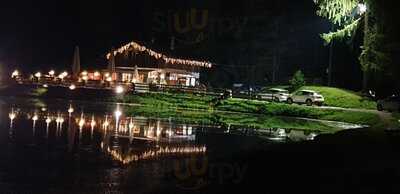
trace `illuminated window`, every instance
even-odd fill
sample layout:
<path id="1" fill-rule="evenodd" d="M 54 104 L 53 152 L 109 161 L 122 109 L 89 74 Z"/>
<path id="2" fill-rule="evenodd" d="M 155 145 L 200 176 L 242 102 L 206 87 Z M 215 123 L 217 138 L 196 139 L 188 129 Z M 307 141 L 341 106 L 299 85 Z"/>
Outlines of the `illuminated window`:
<path id="1" fill-rule="evenodd" d="M 132 79 L 132 74 L 128 73 L 122 73 L 122 81 L 125 82 L 130 82 Z"/>

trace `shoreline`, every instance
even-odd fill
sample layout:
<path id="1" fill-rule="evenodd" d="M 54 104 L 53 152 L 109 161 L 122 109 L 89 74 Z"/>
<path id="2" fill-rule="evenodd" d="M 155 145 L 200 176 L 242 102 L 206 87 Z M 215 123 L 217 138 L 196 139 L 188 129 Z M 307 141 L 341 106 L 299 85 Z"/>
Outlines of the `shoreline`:
<path id="1" fill-rule="evenodd" d="M 320 109 L 316 107 L 308 107 L 300 105 L 289 105 L 285 104 L 254 100 L 232 99 L 221 100 L 214 103 L 215 97 L 191 94 L 167 93 L 126 94 L 125 96 L 118 96 L 108 93 L 101 93 L 101 95 L 96 95 L 99 91 L 85 91 L 81 92 L 77 91 L 72 91 L 73 93 L 84 94 L 71 97 L 67 92 L 72 93 L 68 90 L 62 91 L 56 88 L 32 88 L 25 86 L 17 86 L 16 88 L 23 88 L 16 93 L 10 92 L 5 95 L 4 90 L 0 90 L 0 96 L 10 97 L 11 96 L 29 98 L 67 100 L 71 100 L 79 102 L 91 102 L 111 104 L 119 104 L 129 107 L 133 107 L 127 109 L 128 114 L 143 114 L 147 116 L 180 117 L 188 117 L 192 119 L 200 116 L 204 118 L 219 114 L 244 115 L 247 119 L 251 117 L 257 118 L 264 117 L 284 117 L 305 119 L 311 121 L 322 121 L 354 124 L 360 126 L 368 126 L 372 127 L 381 126 L 385 126 L 385 123 L 381 120 L 377 114 L 369 112 L 342 110 Z M 38 90 L 46 90 L 39 93 Z M 15 91 L 17 89 L 9 87 Z"/>

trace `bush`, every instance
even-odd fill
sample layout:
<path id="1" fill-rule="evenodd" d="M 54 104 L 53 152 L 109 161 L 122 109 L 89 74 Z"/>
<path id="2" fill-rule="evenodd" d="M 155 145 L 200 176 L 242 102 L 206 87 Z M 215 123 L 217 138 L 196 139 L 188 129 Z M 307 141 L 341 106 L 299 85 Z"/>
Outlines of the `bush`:
<path id="1" fill-rule="evenodd" d="M 291 80 L 289 80 L 289 82 L 291 86 L 291 88 L 293 91 L 298 89 L 304 86 L 305 84 L 304 74 L 300 71 L 302 70 L 298 70 L 293 76 Z"/>

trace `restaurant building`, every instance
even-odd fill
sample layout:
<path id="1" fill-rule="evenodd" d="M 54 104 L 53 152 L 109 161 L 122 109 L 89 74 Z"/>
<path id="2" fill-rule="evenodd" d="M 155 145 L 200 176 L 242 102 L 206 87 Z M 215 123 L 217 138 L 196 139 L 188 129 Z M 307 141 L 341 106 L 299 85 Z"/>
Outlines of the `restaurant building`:
<path id="1" fill-rule="evenodd" d="M 95 80 L 103 80 L 111 82 L 133 83 L 148 84 L 172 85 L 194 87 L 200 85 L 200 70 L 207 68 L 211 68 L 212 64 L 208 62 L 174 58 L 170 57 L 147 48 L 135 42 L 131 42 L 121 47 L 114 50 L 107 54 L 108 64 L 108 68 L 100 72 L 93 72 L 91 73 L 83 72 L 83 76 L 88 76 L 84 79 Z"/>

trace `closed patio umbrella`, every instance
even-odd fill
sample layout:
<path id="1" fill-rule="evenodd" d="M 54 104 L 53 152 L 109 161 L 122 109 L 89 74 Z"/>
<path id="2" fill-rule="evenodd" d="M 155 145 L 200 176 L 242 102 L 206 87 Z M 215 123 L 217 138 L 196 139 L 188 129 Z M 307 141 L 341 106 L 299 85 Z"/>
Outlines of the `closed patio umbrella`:
<path id="1" fill-rule="evenodd" d="M 73 79 L 77 79 L 79 78 L 80 68 L 80 55 L 79 48 L 77 45 L 75 48 L 73 59 L 72 69 L 72 73 Z"/>

